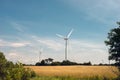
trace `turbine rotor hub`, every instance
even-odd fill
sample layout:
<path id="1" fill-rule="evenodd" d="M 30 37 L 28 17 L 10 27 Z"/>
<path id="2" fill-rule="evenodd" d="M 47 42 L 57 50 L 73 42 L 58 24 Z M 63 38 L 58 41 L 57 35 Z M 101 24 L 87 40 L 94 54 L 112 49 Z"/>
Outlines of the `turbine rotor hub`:
<path id="1" fill-rule="evenodd" d="M 68 38 L 64 38 L 64 40 L 68 40 Z"/>

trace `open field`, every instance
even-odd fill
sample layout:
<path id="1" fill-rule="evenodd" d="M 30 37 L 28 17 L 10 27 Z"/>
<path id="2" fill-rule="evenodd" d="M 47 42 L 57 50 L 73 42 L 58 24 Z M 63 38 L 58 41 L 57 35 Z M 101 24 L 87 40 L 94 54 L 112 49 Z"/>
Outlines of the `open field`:
<path id="1" fill-rule="evenodd" d="M 110 79 L 113 78 L 117 77 L 112 70 L 112 68 L 115 72 L 116 71 L 118 70 L 114 67 L 106 66 L 26 66 L 24 67 L 28 67 L 32 69 L 40 76 L 63 76 L 61 77 L 67 76 L 75 78 L 79 78 L 90 77 L 88 78 L 97 76 L 100 77 L 105 77 Z"/>

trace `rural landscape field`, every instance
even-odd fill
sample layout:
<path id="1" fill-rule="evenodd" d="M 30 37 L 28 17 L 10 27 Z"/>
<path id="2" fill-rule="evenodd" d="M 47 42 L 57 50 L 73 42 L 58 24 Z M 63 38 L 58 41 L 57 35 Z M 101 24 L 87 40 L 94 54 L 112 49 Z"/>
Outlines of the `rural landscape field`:
<path id="1" fill-rule="evenodd" d="M 0 80 L 120 80 L 120 0 L 0 0 Z"/>
<path id="2" fill-rule="evenodd" d="M 100 78 L 97 80 L 101 80 L 105 78 L 108 80 L 108 79 L 111 80 L 117 77 L 116 74 L 111 70 L 117 71 L 117 68 L 109 66 L 27 66 L 25 67 L 30 68 L 34 70 L 37 74 L 37 75 L 41 76 L 52 77 L 64 77 L 77 78 L 78 80 L 81 79 L 85 79 L 90 80 L 88 79 L 93 78 L 95 77 Z"/>

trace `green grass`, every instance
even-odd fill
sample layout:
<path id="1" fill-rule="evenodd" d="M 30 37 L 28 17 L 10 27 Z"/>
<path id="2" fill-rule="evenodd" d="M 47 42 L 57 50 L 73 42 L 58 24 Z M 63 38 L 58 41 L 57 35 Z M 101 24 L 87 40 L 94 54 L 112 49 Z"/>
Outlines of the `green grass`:
<path id="1" fill-rule="evenodd" d="M 54 77 L 50 77 L 40 76 L 41 77 L 37 77 L 30 80 L 78 80 L 78 79 L 67 77 L 56 77 L 58 76 Z"/>
<path id="2" fill-rule="evenodd" d="M 30 80 L 116 80 L 114 79 L 109 79 L 105 77 L 98 77 L 100 76 L 90 77 L 78 78 L 68 77 L 70 76 L 66 77 L 62 77 L 56 76 L 52 77 L 48 76 L 40 76 L 36 77 Z"/>

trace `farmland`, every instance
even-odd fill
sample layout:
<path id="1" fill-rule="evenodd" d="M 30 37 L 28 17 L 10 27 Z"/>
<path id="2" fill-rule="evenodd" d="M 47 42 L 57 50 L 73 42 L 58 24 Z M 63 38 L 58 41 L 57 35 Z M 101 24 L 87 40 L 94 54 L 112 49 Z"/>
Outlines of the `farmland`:
<path id="1" fill-rule="evenodd" d="M 24 67 L 28 67 L 34 70 L 37 74 L 37 75 L 41 76 L 56 77 L 56 76 L 60 77 L 64 77 L 68 76 L 66 77 L 79 78 L 91 78 L 97 76 L 97 77 L 101 77 L 101 78 L 105 77 L 109 79 L 114 79 L 112 78 L 118 77 L 116 75 L 112 70 L 116 71 L 118 70 L 114 67 L 106 66 L 26 66 Z"/>

